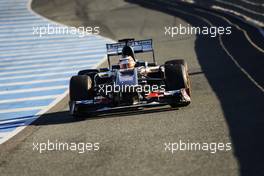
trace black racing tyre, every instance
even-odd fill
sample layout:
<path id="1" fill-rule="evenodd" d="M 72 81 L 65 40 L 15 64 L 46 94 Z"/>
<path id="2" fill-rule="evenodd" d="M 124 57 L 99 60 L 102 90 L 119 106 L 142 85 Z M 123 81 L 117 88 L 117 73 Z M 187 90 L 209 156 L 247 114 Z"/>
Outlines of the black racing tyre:
<path id="1" fill-rule="evenodd" d="M 79 75 L 77 76 L 73 76 L 70 81 L 70 86 L 69 90 L 70 102 L 69 101 L 70 110 L 71 114 L 75 117 L 79 119 L 82 119 L 84 114 L 85 109 L 82 108 L 84 107 L 80 107 L 74 103 L 76 102 L 74 101 L 86 100 L 95 98 L 94 97 L 94 93 L 92 80 L 90 76 L 84 75 Z M 86 109 L 87 111 L 87 108 Z"/>
<path id="2" fill-rule="evenodd" d="M 177 65 L 181 64 L 185 66 L 187 66 L 187 64 L 185 60 L 181 59 L 173 59 L 175 60 L 170 60 L 165 62 L 165 66 L 167 64 L 173 64 L 174 65 L 179 64 Z"/>
<path id="3" fill-rule="evenodd" d="M 88 69 L 86 70 L 82 70 L 78 72 L 78 75 L 86 75 L 90 76 L 90 77 L 94 82 L 94 78 L 97 73 L 99 73 L 99 70 L 97 69 Z"/>
<path id="4" fill-rule="evenodd" d="M 90 76 L 84 75 L 79 75 L 77 76 L 73 76 L 70 81 L 70 86 L 69 90 L 70 100 L 72 101 L 76 101 L 92 99 L 93 97 L 94 92 L 92 84 L 92 80 Z"/>
<path id="5" fill-rule="evenodd" d="M 190 96 L 191 96 L 191 92 L 190 81 L 188 71 L 187 63 L 183 60 L 172 60 L 165 62 L 165 66 L 164 64 L 165 70 L 165 76 L 166 90 L 171 91 L 169 90 L 174 90 L 185 89 L 187 94 Z M 176 104 L 171 104 L 172 108 L 173 107 L 179 106 Z"/>
<path id="6" fill-rule="evenodd" d="M 95 74 L 99 72 L 99 70 L 97 69 L 88 69 L 86 70 L 82 70 L 78 72 L 78 75 L 84 75 Z"/>

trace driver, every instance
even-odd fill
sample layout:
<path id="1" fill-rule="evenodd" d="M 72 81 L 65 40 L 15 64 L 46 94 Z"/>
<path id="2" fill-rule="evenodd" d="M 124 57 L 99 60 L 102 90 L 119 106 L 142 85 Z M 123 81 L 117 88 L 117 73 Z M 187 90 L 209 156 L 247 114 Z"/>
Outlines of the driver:
<path id="1" fill-rule="evenodd" d="M 134 59 L 130 56 L 121 56 L 123 57 L 119 59 L 119 63 L 120 69 L 132 69 L 134 68 L 136 63 L 135 63 Z"/>

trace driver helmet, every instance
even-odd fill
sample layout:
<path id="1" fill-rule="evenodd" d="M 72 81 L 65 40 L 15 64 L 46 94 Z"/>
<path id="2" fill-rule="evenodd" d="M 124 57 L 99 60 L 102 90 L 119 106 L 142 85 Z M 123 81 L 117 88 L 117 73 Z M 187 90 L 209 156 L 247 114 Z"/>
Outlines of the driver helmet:
<path id="1" fill-rule="evenodd" d="M 130 69 L 135 67 L 135 63 L 134 59 L 130 56 L 127 56 L 123 57 L 119 59 L 119 63 L 120 69 Z"/>

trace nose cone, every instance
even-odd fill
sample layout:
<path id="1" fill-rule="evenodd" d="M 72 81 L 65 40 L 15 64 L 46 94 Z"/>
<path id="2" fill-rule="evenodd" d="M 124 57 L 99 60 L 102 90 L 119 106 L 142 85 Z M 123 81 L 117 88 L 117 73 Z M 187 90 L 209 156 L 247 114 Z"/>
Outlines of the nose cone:
<path id="1" fill-rule="evenodd" d="M 119 70 L 117 73 L 116 81 L 116 85 L 122 86 L 129 85 L 138 85 L 138 82 L 137 69 L 129 69 L 125 70 Z"/>

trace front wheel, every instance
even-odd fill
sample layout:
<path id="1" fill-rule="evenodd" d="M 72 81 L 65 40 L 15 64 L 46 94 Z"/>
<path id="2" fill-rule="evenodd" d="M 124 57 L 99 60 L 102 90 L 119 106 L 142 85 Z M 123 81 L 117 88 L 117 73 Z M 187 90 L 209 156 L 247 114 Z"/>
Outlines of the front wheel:
<path id="1" fill-rule="evenodd" d="M 76 117 L 81 117 L 83 112 L 83 111 L 82 107 L 79 107 L 77 103 L 76 105 L 76 101 L 89 100 L 93 99 L 94 97 L 94 93 L 92 81 L 91 77 L 86 75 L 79 75 L 77 76 L 73 76 L 70 81 L 69 94 L 70 100 L 69 104 L 70 114 Z"/>
<path id="2" fill-rule="evenodd" d="M 170 102 L 171 107 L 173 107 L 186 106 L 190 104 L 191 90 L 190 79 L 189 77 L 187 63 L 183 60 L 169 60 L 171 61 L 167 61 L 164 66 L 165 68 L 165 77 L 166 89 L 167 91 L 176 90 L 181 90 L 182 99 Z"/>

